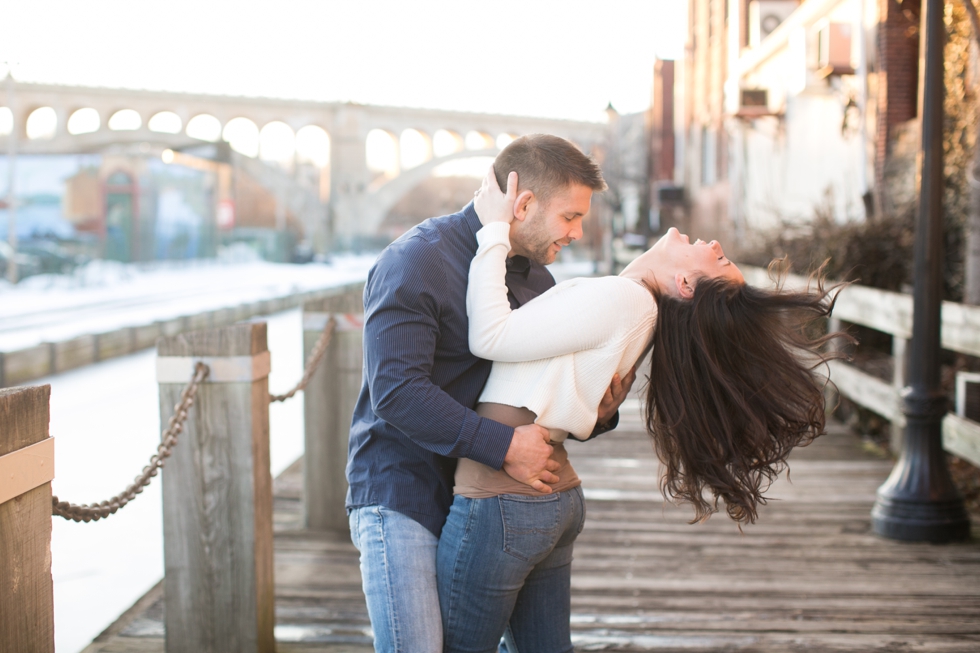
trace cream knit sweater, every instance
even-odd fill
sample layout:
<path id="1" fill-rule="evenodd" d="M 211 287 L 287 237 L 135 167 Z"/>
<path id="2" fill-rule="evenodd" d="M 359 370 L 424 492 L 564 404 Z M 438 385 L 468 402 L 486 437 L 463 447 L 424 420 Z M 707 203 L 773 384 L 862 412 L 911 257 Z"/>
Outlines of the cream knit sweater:
<path id="1" fill-rule="evenodd" d="M 578 278 L 563 282 L 516 310 L 510 309 L 505 282 L 506 259 L 510 249 L 510 224 L 492 222 L 477 233 L 479 248 L 470 266 L 467 299 L 470 350 L 475 355 L 495 362 L 480 401 L 528 408 L 538 416 L 536 422 L 552 431 L 552 441 L 564 441 L 566 432 L 578 439 L 587 439 L 595 427 L 598 406 L 615 373 L 624 376 L 639 358 L 651 340 L 657 313 L 654 297 L 643 285 L 623 277 Z"/>

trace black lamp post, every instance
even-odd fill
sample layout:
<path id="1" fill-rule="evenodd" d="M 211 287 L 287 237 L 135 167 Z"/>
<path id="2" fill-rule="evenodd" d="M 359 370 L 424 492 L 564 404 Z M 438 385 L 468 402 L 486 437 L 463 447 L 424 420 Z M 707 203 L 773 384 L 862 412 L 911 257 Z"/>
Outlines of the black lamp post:
<path id="1" fill-rule="evenodd" d="M 914 255 L 914 306 L 908 386 L 903 393 L 903 411 L 906 417 L 904 449 L 888 480 L 879 489 L 871 515 L 874 532 L 887 538 L 910 541 L 948 542 L 969 538 L 970 524 L 963 501 L 951 479 L 942 445 L 942 421 L 947 409 L 947 400 L 940 386 L 942 270 L 943 118 L 945 26 L 943 22 L 944 0 L 922 0 L 922 50 L 925 56 L 920 58 L 919 116 L 922 124 L 920 194 Z"/>

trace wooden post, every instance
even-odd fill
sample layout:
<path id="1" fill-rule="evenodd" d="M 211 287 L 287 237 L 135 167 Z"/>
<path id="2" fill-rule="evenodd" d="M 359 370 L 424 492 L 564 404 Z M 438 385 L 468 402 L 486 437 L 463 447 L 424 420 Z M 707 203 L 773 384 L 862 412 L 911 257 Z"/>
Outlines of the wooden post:
<path id="1" fill-rule="evenodd" d="M 346 468 L 350 426 L 362 379 L 363 357 L 363 331 L 360 325 L 363 308 L 363 283 L 345 288 L 336 295 L 304 304 L 304 361 L 308 360 L 312 349 L 331 314 L 337 317 L 338 325 L 324 358 L 305 390 L 304 401 L 305 432 L 304 475 L 304 526 L 309 529 L 345 531 L 349 529 L 345 506 L 347 489 Z"/>
<path id="2" fill-rule="evenodd" d="M 203 360 L 212 370 L 203 386 L 163 474 L 164 550 L 165 557 L 166 647 L 167 653 L 271 653 L 275 652 L 272 511 L 272 484 L 269 459 L 269 356 L 265 323 L 249 323 L 161 338 L 158 343 L 161 418 L 166 425 L 197 360 Z"/>
<path id="3" fill-rule="evenodd" d="M 908 354 L 908 340 L 897 335 L 893 335 L 892 342 L 893 368 L 893 386 L 899 398 L 907 384 Z M 905 425 L 905 420 L 891 420 L 890 447 L 892 454 L 896 457 L 900 455 L 903 448 Z"/>
<path id="4" fill-rule="evenodd" d="M 53 477 L 53 442 L 48 435 L 50 385 L 0 390 L 0 651 L 31 653 L 54 653 L 54 613 L 51 568 L 52 495 L 50 481 Z"/>

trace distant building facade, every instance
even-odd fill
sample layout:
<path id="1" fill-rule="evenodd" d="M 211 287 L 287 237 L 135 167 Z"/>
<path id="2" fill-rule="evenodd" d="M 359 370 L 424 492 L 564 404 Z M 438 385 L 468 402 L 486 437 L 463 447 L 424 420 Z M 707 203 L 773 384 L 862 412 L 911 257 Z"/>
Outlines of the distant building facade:
<path id="1" fill-rule="evenodd" d="M 749 247 L 766 230 L 807 222 L 819 211 L 839 221 L 859 220 L 890 207 L 881 191 L 893 151 L 916 117 L 917 96 L 919 0 L 690 0 L 686 55 L 660 77 L 673 76 L 676 154 L 673 182 L 683 188 L 686 225 L 693 236 L 717 238 Z"/>

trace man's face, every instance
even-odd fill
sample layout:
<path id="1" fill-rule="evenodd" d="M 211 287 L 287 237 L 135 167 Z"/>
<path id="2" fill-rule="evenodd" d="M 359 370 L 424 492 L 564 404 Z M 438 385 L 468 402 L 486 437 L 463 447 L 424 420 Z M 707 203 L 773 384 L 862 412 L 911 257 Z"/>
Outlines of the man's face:
<path id="1" fill-rule="evenodd" d="M 564 189 L 555 192 L 544 206 L 535 198 L 530 201 L 524 221 L 516 220 L 512 223 L 511 236 L 513 254 L 524 255 L 539 264 L 546 265 L 553 262 L 561 248 L 582 237 L 582 222 L 591 207 L 592 189 L 581 184 L 572 184 Z"/>

